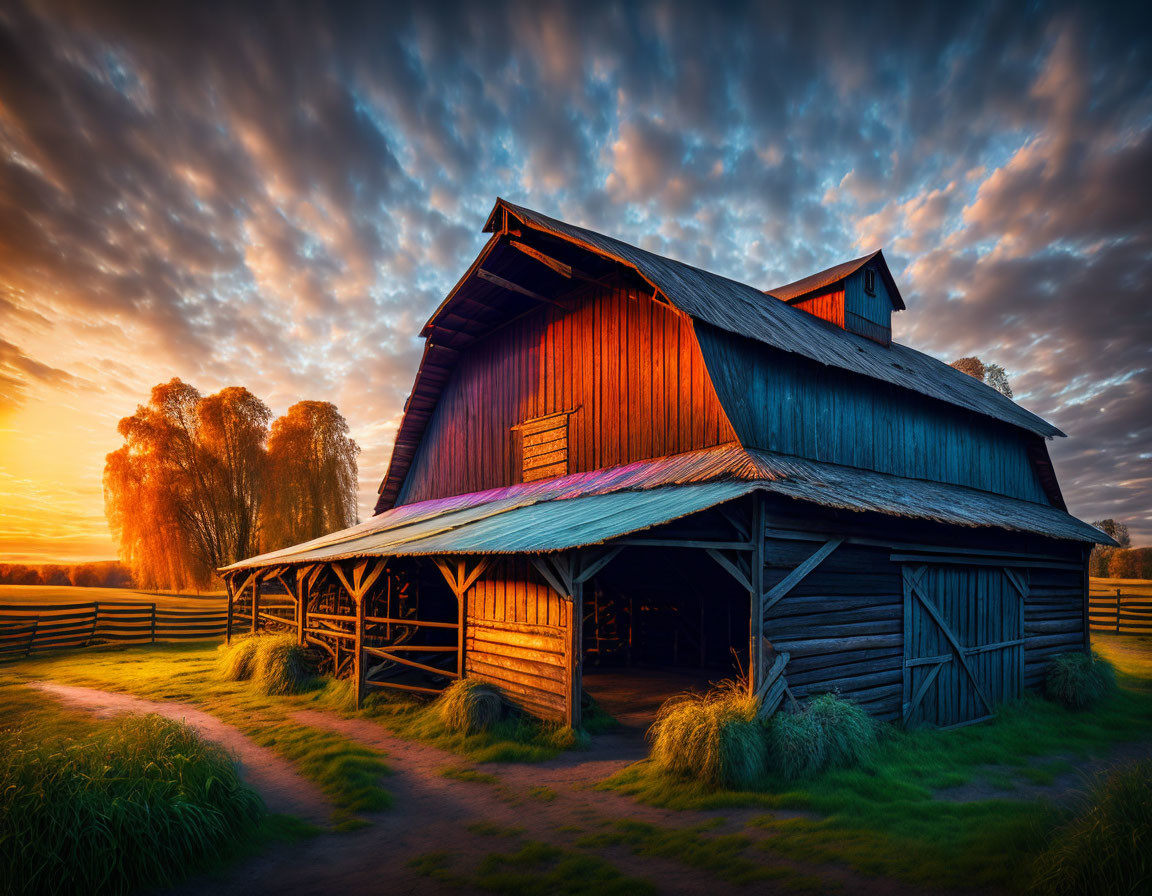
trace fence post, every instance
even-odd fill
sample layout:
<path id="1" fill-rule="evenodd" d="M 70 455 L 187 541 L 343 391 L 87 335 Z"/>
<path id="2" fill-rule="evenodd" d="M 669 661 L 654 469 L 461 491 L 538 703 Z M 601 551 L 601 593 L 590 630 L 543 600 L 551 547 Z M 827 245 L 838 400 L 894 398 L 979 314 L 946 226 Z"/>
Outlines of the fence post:
<path id="1" fill-rule="evenodd" d="M 1117 587 L 1116 594 L 1116 633 L 1119 634 L 1121 630 L 1121 589 Z"/>
<path id="2" fill-rule="evenodd" d="M 156 644 L 156 635 L 157 613 L 156 603 L 154 601 L 151 605 L 151 643 Z"/>
<path id="3" fill-rule="evenodd" d="M 31 655 L 33 646 L 37 631 L 40 618 L 38 614 L 34 619 L 32 630 L 29 636 L 26 651 L 26 657 Z"/>
<path id="4" fill-rule="evenodd" d="M 91 644 L 94 639 L 97 630 L 99 610 L 99 602 L 93 602 L 93 615 L 92 626 L 87 646 L 91 646 Z"/>

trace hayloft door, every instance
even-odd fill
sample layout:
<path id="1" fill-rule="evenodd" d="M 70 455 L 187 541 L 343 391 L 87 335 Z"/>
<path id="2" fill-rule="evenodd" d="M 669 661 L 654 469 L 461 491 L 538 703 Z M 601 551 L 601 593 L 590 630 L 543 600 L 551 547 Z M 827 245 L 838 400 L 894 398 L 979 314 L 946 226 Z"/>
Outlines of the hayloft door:
<path id="1" fill-rule="evenodd" d="M 903 565 L 904 617 L 903 717 L 906 725 L 953 726 L 982 720 L 993 715 L 996 704 L 1020 695 L 1023 666 L 1023 604 L 1028 585 L 1026 571 L 991 566 L 909 564 Z"/>

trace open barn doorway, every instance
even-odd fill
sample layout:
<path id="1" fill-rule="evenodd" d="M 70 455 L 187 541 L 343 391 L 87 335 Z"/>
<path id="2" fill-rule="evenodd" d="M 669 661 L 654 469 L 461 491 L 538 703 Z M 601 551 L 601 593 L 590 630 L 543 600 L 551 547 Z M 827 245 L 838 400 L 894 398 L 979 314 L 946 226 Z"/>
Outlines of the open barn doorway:
<path id="1" fill-rule="evenodd" d="M 583 686 L 585 694 L 629 729 L 647 730 L 662 702 L 671 696 L 688 691 L 705 692 L 714 682 L 743 676 L 748 669 L 750 599 L 748 593 L 703 550 L 660 547 L 629 547 L 585 586 L 583 624 Z"/>

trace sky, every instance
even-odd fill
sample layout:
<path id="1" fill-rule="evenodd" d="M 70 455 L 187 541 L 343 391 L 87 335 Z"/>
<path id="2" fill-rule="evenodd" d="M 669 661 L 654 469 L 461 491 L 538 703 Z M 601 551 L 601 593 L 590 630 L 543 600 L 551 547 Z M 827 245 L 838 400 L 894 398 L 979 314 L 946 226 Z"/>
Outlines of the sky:
<path id="1" fill-rule="evenodd" d="M 101 478 L 105 455 L 119 445 L 115 424 L 174 375 L 206 392 L 245 384 L 279 413 L 301 398 L 335 401 L 360 445 L 360 513 L 368 517 L 420 355 L 419 328 L 486 241 L 479 229 L 497 196 L 766 289 L 882 246 L 909 309 L 894 316 L 895 339 L 948 360 L 973 353 L 1007 368 L 1018 401 L 1070 435 L 1049 445 L 1070 510 L 1088 521 L 1112 516 L 1129 524 L 1135 544 L 1152 544 L 1152 33 L 1143 4 L 948 3 L 640 4 L 445 3 L 346 5 L 140 5 L 7 0 L 0 5 L 0 560 L 31 562 L 112 558 L 116 550 L 104 518 Z"/>

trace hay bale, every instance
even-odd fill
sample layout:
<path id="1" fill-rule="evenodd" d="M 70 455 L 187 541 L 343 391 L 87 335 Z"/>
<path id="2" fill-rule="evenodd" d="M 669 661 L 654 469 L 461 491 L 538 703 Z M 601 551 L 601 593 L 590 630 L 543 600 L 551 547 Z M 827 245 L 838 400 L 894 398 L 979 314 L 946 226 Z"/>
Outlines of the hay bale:
<path id="1" fill-rule="evenodd" d="M 258 643 L 258 636 L 251 634 L 245 634 L 233 639 L 230 644 L 223 644 L 218 648 L 217 667 L 220 676 L 223 680 L 234 681 L 241 681 L 250 679 L 255 671 L 255 660 Z"/>
<path id="2" fill-rule="evenodd" d="M 285 695 L 298 693 L 312 676 L 306 652 L 293 635 L 268 635 L 255 639 L 257 643 L 254 663 L 253 678 L 258 690 L 265 695 Z"/>

